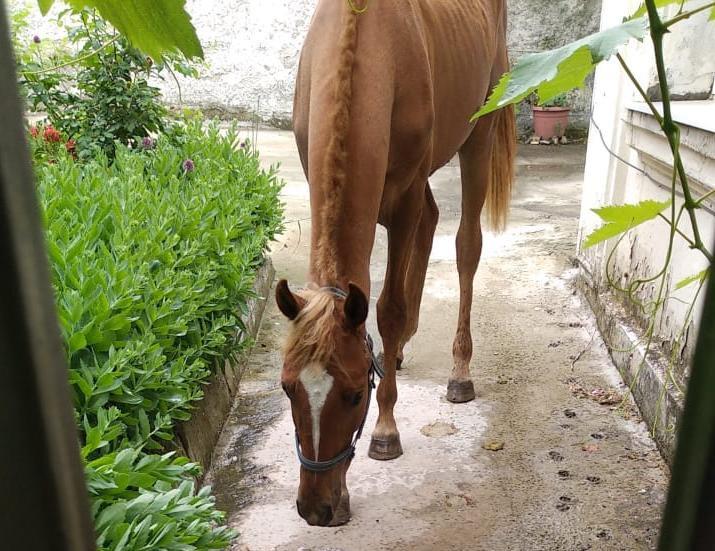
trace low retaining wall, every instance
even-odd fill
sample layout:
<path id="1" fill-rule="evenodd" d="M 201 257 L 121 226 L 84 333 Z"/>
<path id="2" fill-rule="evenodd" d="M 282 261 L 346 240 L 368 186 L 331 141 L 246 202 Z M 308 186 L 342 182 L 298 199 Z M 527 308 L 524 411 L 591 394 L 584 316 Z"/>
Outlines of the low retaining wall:
<path id="1" fill-rule="evenodd" d="M 176 431 L 176 446 L 182 454 L 201 465 L 206 470 L 210 466 L 214 448 L 225 421 L 231 409 L 245 366 L 244 360 L 234 363 L 227 361 L 222 369 L 217 370 L 204 390 L 204 398 L 197 404 L 190 420 L 178 425 Z M 248 317 L 244 320 L 246 327 L 246 333 L 242 338 L 255 338 L 259 330 L 267 299 L 275 274 L 271 259 L 267 259 L 257 274 L 254 290 L 256 297 L 248 303 Z"/>
<path id="2" fill-rule="evenodd" d="M 672 467 L 676 443 L 675 438 L 675 429 L 682 415 L 684 400 L 682 393 L 668 380 L 666 367 L 668 362 L 660 355 L 655 342 L 647 358 L 645 357 L 645 346 L 641 341 L 641 332 L 609 292 L 596 286 L 587 268 L 581 263 L 579 272 L 578 287 L 587 300 L 595 316 L 599 330 L 608 348 L 610 356 L 626 384 L 631 389 L 633 397 L 664 459 Z"/>

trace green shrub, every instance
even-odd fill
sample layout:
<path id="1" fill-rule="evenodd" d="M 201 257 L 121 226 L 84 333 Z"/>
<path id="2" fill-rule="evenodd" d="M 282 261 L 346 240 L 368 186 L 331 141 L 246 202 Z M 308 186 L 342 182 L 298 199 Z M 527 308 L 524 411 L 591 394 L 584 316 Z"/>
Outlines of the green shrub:
<path id="1" fill-rule="evenodd" d="M 159 89 L 149 84 L 149 77 L 162 77 L 165 71 L 177 71 L 184 75 L 197 76 L 196 68 L 177 54 L 168 54 L 162 63 L 156 64 L 119 34 L 92 9 L 82 9 L 77 11 L 65 10 L 58 17 L 58 24 L 67 29 L 67 38 L 59 43 L 36 36 L 31 40 L 21 40 L 22 36 L 28 34 L 27 11 L 18 11 L 14 17 L 13 32 L 21 89 L 31 110 L 46 112 L 50 123 L 76 144 L 76 153 L 81 160 L 91 159 L 100 150 L 112 160 L 116 141 L 126 144 L 132 139 L 146 137 L 163 129 L 167 109 L 161 104 Z"/>
<path id="2" fill-rule="evenodd" d="M 131 149 L 116 142 L 115 162 L 102 155 L 81 165 L 66 153 L 51 164 L 36 166 L 61 329 L 65 341 L 76 415 L 101 549 L 209 549 L 225 547 L 230 537 L 206 490 L 195 493 L 190 479 L 199 467 L 172 455 L 150 455 L 170 448 L 175 422 L 188 419 L 214 366 L 240 351 L 247 341 L 235 338 L 244 329 L 239 315 L 252 295 L 252 284 L 268 243 L 281 228 L 280 186 L 273 171 L 261 171 L 257 154 L 239 146 L 234 129 L 223 135 L 215 124 L 204 130 L 198 120 L 174 128 L 156 140 L 148 138 Z"/>

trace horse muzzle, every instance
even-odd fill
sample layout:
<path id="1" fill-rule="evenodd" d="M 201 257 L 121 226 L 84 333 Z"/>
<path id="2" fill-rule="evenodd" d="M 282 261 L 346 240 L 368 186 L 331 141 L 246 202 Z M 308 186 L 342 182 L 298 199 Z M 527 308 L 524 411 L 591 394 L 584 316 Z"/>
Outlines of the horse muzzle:
<path id="1" fill-rule="evenodd" d="M 332 520 L 333 520 L 334 512 L 332 505 L 320 503 L 314 505 L 297 500 L 296 504 L 299 515 L 311 526 L 329 526 Z"/>

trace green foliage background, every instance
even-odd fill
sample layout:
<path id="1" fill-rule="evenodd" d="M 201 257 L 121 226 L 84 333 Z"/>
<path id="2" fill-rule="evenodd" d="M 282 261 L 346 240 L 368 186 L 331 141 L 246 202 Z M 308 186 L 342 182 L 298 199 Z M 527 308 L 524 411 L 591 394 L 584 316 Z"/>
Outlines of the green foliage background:
<path id="1" fill-rule="evenodd" d="M 73 10 L 81 10 L 85 8 L 95 9 L 137 48 L 159 61 L 168 53 L 181 53 L 185 58 L 203 57 L 203 51 L 190 17 L 184 8 L 186 0 L 64 0 Z M 37 0 L 43 15 L 47 13 L 55 2 L 54 0 Z"/>
<path id="2" fill-rule="evenodd" d="M 66 30 L 66 38 L 57 41 L 40 39 L 37 43 L 19 40 L 19 36 L 27 34 L 27 10 L 20 10 L 14 15 L 13 34 L 21 88 L 29 109 L 35 112 L 45 112 L 49 122 L 75 144 L 79 160 L 91 159 L 99 151 L 113 159 L 116 141 L 126 144 L 132 139 L 145 137 L 163 130 L 167 111 L 161 102 L 159 89 L 149 84 L 150 77 L 164 78 L 168 73 L 178 72 L 188 76 L 197 76 L 196 67 L 172 52 L 165 54 L 161 63 L 156 63 L 98 15 L 96 10 L 86 8 L 76 12 L 67 9 L 59 13 L 56 23 Z"/>
<path id="3" fill-rule="evenodd" d="M 222 514 L 215 510 L 208 489 L 195 492 L 192 478 L 200 468 L 170 453 L 174 423 L 188 419 L 212 370 L 248 343 L 237 337 L 244 327 L 239 315 L 252 294 L 253 282 L 267 245 L 281 227 L 280 185 L 273 171 L 261 171 L 257 155 L 248 148 L 239 148 L 235 129 L 224 135 L 216 124 L 203 129 L 200 120 L 173 127 L 145 148 L 132 149 L 117 143 L 114 163 L 102 155 L 83 164 L 64 154 L 53 164 L 38 164 L 36 170 L 60 322 L 66 348 L 75 408 L 100 550 L 149 549 L 186 550 L 224 548 L 232 533 L 221 525 Z"/>

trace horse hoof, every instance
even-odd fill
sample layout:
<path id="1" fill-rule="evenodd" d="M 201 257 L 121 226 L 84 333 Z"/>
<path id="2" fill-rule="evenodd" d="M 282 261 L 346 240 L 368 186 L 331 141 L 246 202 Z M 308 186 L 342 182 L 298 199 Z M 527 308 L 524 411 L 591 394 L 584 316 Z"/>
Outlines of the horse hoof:
<path id="1" fill-rule="evenodd" d="M 350 512 L 350 508 L 349 495 L 346 491 L 341 497 L 340 502 L 329 525 L 331 527 L 344 525 L 348 523 L 351 517 Z"/>
<path id="2" fill-rule="evenodd" d="M 370 458 L 377 460 L 384 461 L 395 459 L 403 454 L 399 434 L 397 434 L 384 438 L 372 437 L 368 454 Z"/>
<path id="3" fill-rule="evenodd" d="M 472 401 L 476 398 L 473 381 L 471 379 L 459 380 L 450 379 L 448 383 L 447 396 L 447 400 L 453 403 L 464 403 Z"/>
<path id="4" fill-rule="evenodd" d="M 385 369 L 384 362 L 384 355 L 381 351 L 377 357 L 378 366 L 379 365 L 383 370 Z M 402 369 L 402 364 L 403 360 L 398 358 L 396 361 L 396 370 L 399 371 Z"/>

